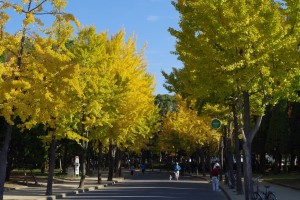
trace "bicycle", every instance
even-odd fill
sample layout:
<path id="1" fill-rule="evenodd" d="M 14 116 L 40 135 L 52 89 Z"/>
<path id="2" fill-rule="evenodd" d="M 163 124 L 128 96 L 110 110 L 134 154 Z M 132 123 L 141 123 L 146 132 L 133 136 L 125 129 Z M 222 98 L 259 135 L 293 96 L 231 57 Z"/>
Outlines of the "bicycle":
<path id="1" fill-rule="evenodd" d="M 256 178 L 256 191 L 254 191 L 253 195 L 252 200 L 277 200 L 277 199 L 275 195 L 272 191 L 268 191 L 268 189 L 271 187 L 268 185 L 263 186 L 265 187 L 265 192 L 261 190 L 259 190 L 259 178 L 261 178 L 261 176 L 260 176 Z"/>

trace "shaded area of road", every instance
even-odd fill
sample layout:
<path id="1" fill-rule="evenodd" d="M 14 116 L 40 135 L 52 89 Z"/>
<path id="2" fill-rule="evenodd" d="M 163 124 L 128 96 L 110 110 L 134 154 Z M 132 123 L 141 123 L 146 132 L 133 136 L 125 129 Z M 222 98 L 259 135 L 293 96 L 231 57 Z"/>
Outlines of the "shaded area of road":
<path id="1" fill-rule="evenodd" d="M 211 200 L 209 199 L 220 200 L 225 200 L 226 196 L 221 192 L 213 192 L 210 184 L 207 183 L 207 181 L 186 176 L 187 177 L 180 177 L 180 181 L 173 180 L 169 180 L 169 174 L 147 173 L 144 175 L 125 176 L 125 181 L 104 189 L 105 190 L 97 190 L 66 197 L 65 199 L 105 199 L 112 200 L 131 199 L 135 200 L 144 199 L 180 199 L 185 200 L 194 199 Z"/>

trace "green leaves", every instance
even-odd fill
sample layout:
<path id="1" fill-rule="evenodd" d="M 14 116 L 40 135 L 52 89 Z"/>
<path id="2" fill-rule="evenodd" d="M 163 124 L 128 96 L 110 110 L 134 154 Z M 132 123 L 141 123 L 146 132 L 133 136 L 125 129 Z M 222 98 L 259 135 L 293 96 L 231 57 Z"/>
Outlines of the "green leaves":
<path id="1" fill-rule="evenodd" d="M 184 68 L 179 70 L 175 70 L 169 75 L 164 74 L 170 84 L 166 86 L 171 90 L 196 98 L 205 98 L 209 96 L 213 93 L 215 98 L 223 99 L 237 92 L 237 88 L 241 91 L 248 91 L 252 94 L 262 93 L 256 96 L 256 102 L 262 102 L 267 100 L 272 103 L 276 103 L 276 101 L 271 100 L 267 96 L 277 99 L 281 96 L 294 99 L 291 83 L 297 73 L 289 73 L 298 71 L 299 55 L 295 28 L 299 22 L 290 20 L 299 10 L 290 7 L 282 8 L 278 2 L 266 0 L 267 1 L 213 1 L 205 0 L 203 1 L 186 1 L 179 5 L 175 5 L 181 15 L 180 28 L 179 30 L 170 29 L 170 33 L 177 38 L 176 51 L 175 53 L 184 64 Z M 287 5 L 292 5 L 297 7 L 294 2 L 288 0 Z"/>

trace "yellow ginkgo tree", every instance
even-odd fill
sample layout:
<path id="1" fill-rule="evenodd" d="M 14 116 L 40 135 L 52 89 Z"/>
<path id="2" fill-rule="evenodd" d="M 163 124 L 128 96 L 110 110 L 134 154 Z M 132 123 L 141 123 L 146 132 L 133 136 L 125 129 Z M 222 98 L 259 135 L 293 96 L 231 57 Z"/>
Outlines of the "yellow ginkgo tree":
<path id="1" fill-rule="evenodd" d="M 0 48 L 0 55 L 4 55 L 5 59 L 0 65 L 0 75 L 1 73 L 0 89 L 2 94 L 0 102 L 0 114 L 5 120 L 4 126 L 6 127 L 4 143 L 1 152 L 0 177 L 0 196 L 2 200 L 6 166 L 7 152 L 11 137 L 11 132 L 16 118 L 20 118 L 23 124 L 19 125 L 28 128 L 40 123 L 51 129 L 55 129 L 60 113 L 64 110 L 65 99 L 63 101 L 65 88 L 60 88 L 57 86 L 71 86 L 64 83 L 68 78 L 73 77 L 65 71 L 71 71 L 75 72 L 72 67 L 66 64 L 70 59 L 64 48 L 64 43 L 72 31 L 69 21 L 76 21 L 72 15 L 64 13 L 63 9 L 66 5 L 67 1 L 63 0 L 40 1 L 38 0 L 25 0 L 14 3 L 5 0 L 0 2 L 0 25 L 1 29 Z M 5 24 L 9 20 L 8 9 L 14 9 L 17 14 L 24 16 L 20 30 L 15 34 L 5 32 Z M 45 38 L 39 36 L 45 29 L 42 22 L 38 17 L 48 13 L 55 17 L 53 27 L 44 32 Z M 45 7 L 53 9 L 51 12 L 46 12 Z M 56 26 L 58 22 L 60 25 Z"/>
<path id="2" fill-rule="evenodd" d="M 195 107 L 193 100 L 189 104 L 178 95 L 177 94 L 176 99 L 177 105 L 175 111 L 171 111 L 167 113 L 163 120 L 162 125 L 162 129 L 159 136 L 159 146 L 162 151 L 174 151 L 175 155 L 179 150 L 184 150 L 188 157 L 189 156 L 198 149 L 205 146 L 210 146 L 211 149 L 217 149 L 219 138 L 220 140 L 220 134 L 216 131 L 211 129 L 210 125 L 211 117 L 207 116 L 199 116 L 198 112 Z"/>
<path id="3" fill-rule="evenodd" d="M 116 84 L 115 74 L 112 71 L 111 67 L 108 63 L 110 62 L 110 58 L 107 52 L 106 46 L 109 41 L 106 31 L 98 35 L 94 27 L 87 27 L 80 30 L 78 36 L 74 38 L 74 39 L 70 45 L 70 50 L 74 56 L 71 62 L 79 68 L 79 74 L 76 80 L 73 84 L 76 90 L 76 94 L 72 96 L 73 101 L 72 102 L 73 106 L 77 108 L 76 114 L 74 112 L 73 118 L 76 125 L 73 129 L 73 131 L 88 139 L 94 139 L 101 138 L 101 132 L 95 133 L 100 127 L 111 126 L 112 121 L 114 121 L 117 108 L 114 104 L 118 96 L 119 89 Z M 83 148 L 81 161 L 83 170 L 79 187 L 83 189 L 86 173 L 86 153 L 88 145 L 88 140 L 81 140 L 80 142 Z"/>
<path id="4" fill-rule="evenodd" d="M 136 48 L 136 43 L 132 35 L 126 42 L 125 39 L 125 33 L 122 29 L 110 39 L 106 46 L 107 55 L 109 59 L 107 63 L 114 75 L 115 85 L 120 89 L 116 94 L 116 98 L 111 103 L 114 109 L 110 114 L 113 118 L 108 127 L 103 127 L 106 140 L 109 145 L 110 149 L 111 162 L 110 166 L 108 179 L 111 180 L 113 176 L 114 156 L 117 147 L 121 147 L 122 145 L 129 146 L 129 149 L 135 143 L 137 138 L 147 138 L 150 133 L 152 133 L 150 125 L 149 120 L 150 119 L 157 114 L 157 110 L 154 104 L 154 78 L 147 71 L 147 67 L 144 56 L 144 49 L 138 52 Z"/>

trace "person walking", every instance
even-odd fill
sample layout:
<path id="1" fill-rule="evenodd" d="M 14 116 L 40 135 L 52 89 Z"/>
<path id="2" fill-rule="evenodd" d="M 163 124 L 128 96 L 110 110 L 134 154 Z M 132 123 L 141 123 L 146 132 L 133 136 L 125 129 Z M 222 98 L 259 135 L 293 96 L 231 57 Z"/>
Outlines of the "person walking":
<path id="1" fill-rule="evenodd" d="M 144 163 L 141 163 L 140 166 L 141 171 L 144 176 L 146 166 L 145 165 Z"/>
<path id="2" fill-rule="evenodd" d="M 218 180 L 220 172 L 220 165 L 217 163 L 216 163 L 213 168 L 211 172 L 211 178 L 213 191 L 219 191 L 219 180 Z"/>
<path id="3" fill-rule="evenodd" d="M 179 164 L 178 163 L 177 161 L 176 164 L 174 167 L 174 170 L 175 178 L 178 182 L 179 176 L 179 175 L 181 168 Z"/>
<path id="4" fill-rule="evenodd" d="M 135 171 L 135 169 L 134 164 L 131 164 L 130 169 L 131 175 L 134 175 Z"/>

